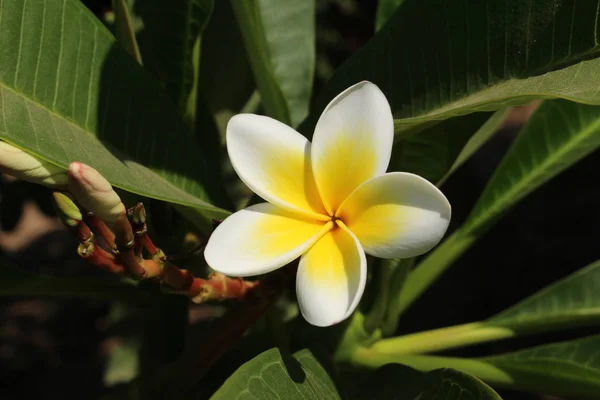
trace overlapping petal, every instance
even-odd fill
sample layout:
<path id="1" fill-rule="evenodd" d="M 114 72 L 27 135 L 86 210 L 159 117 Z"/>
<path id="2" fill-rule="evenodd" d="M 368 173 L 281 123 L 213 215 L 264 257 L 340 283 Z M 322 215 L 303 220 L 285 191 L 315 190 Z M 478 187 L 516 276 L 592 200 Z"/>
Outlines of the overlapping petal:
<path id="1" fill-rule="evenodd" d="M 333 213 L 346 197 L 361 184 L 374 177 L 385 173 L 389 163 L 393 141 L 393 119 L 390 107 L 384 95 L 377 86 L 369 82 L 361 82 L 351 87 L 339 95 L 327 106 L 316 125 L 311 152 L 313 171 L 318 189 L 326 209 L 329 213 Z"/>
<path id="2" fill-rule="evenodd" d="M 270 272 L 294 260 L 307 251 L 314 242 L 333 226 L 333 222 L 325 223 L 321 221 L 300 219 L 290 212 L 267 203 L 261 203 L 237 212 L 230 216 L 218 226 L 211 236 L 205 250 L 205 258 L 210 267 L 219 272 L 232 276 L 251 276 Z"/>
<path id="3" fill-rule="evenodd" d="M 449 224 L 452 209 L 447 199 L 433 184 L 418 176 L 410 173 L 394 172 L 377 177 L 365 183 L 349 196 L 336 213 L 356 236 L 367 253 L 381 258 L 399 258 L 412 257 L 427 252 L 441 240 Z"/>
<path id="4" fill-rule="evenodd" d="M 298 300 L 301 312 L 305 319 L 310 323 L 317 326 L 327 326 L 340 322 L 349 316 L 355 309 L 363 293 L 366 280 L 366 260 L 364 252 L 355 236 L 344 227 L 336 227 L 327 233 L 313 245 L 307 253 L 302 256 L 299 265 L 296 284 Z"/>
<path id="5" fill-rule="evenodd" d="M 233 166 L 240 179 L 253 191 L 267 201 L 286 209 L 298 212 L 316 218 L 327 219 L 318 215 L 325 212 L 315 185 L 311 167 L 310 148 L 310 142 L 296 131 L 284 124 L 269 117 L 250 114 L 242 114 L 232 117 L 228 124 L 226 138 L 228 152 Z"/>

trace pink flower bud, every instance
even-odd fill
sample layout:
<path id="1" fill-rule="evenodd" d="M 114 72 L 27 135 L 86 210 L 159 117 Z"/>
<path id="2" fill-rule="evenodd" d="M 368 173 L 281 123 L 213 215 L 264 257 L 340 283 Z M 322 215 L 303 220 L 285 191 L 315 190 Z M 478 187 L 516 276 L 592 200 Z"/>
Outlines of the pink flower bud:
<path id="1" fill-rule="evenodd" d="M 110 224 L 115 222 L 124 216 L 126 211 L 125 207 L 120 198 L 114 190 L 109 182 L 97 171 L 93 168 L 80 162 L 72 162 L 68 169 L 68 184 L 69 190 L 77 201 L 86 209 L 96 215 L 101 219 Z"/>

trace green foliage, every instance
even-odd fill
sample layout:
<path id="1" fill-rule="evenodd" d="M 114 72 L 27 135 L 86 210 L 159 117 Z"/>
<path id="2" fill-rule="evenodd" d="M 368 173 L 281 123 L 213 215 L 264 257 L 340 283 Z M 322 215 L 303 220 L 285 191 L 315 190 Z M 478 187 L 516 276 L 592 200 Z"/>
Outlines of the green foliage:
<path id="1" fill-rule="evenodd" d="M 490 318 L 485 323 L 494 326 L 506 327 L 517 332 L 546 331 L 584 325 L 600 325 L 600 280 L 600 260 L 590 265 L 546 288 L 508 309 Z"/>
<path id="2" fill-rule="evenodd" d="M 118 41 L 131 56 L 141 65 L 143 64 L 141 55 L 135 34 L 134 22 L 130 16 L 130 12 L 126 0 L 112 0 L 115 16 L 115 35 Z"/>
<path id="3" fill-rule="evenodd" d="M 178 0 L 169 2 L 169 7 L 164 7 L 164 2 L 153 0 L 137 0 L 134 6 L 134 11 L 143 22 L 143 27 L 137 35 L 145 62 L 145 66 L 163 85 L 167 93 L 173 102 L 180 110 L 181 114 L 185 114 L 187 106 L 191 101 L 195 106 L 195 91 L 197 84 L 199 68 L 194 64 L 199 62 L 199 51 L 194 59 L 194 48 L 200 45 L 201 35 L 210 20 L 214 5 L 213 0 Z"/>
<path id="4" fill-rule="evenodd" d="M 58 297 L 90 298 L 102 300 L 126 301 L 136 303 L 144 303 L 148 301 L 148 296 L 146 292 L 136 289 L 135 283 L 124 280 L 88 278 L 76 278 L 56 277 L 34 273 L 8 265 L 1 265 L 0 269 L 2 276 L 0 283 L 0 296 L 25 296 Z"/>
<path id="5" fill-rule="evenodd" d="M 294 127 L 306 117 L 311 94 L 315 60 L 314 25 L 315 1 L 311 0 L 300 2 L 292 0 L 279 1 L 269 0 L 233 0 L 232 3 L 238 22 L 263 105 L 267 114 Z"/>
<path id="6" fill-rule="evenodd" d="M 211 400 L 248 399 L 256 398 L 261 399 L 273 398 L 322 400 L 329 399 L 341 399 L 334 384 L 329 377 L 327 373 L 309 350 L 303 350 L 296 353 L 292 356 L 284 355 L 277 349 L 271 349 L 257 356 L 240 367 L 211 398 Z"/>
<path id="7" fill-rule="evenodd" d="M 1 138 L 65 169 L 71 161 L 78 160 L 94 166 L 115 186 L 144 196 L 204 209 L 225 216 L 224 212 L 210 205 L 200 180 L 202 168 L 193 158 L 198 151 L 194 142 L 179 132 L 185 129 L 174 108 L 160 88 L 123 50 L 116 46 L 112 35 L 78 0 L 46 1 L 41 7 L 39 2 L 18 2 L 5 0 L 1 2 L 0 55 L 4 68 L 0 82 Z M 159 144 L 164 134 L 169 134 L 168 146 Z"/>
<path id="8" fill-rule="evenodd" d="M 397 131 L 418 131 L 446 119 L 479 111 L 491 111 L 541 98 L 561 98 L 591 104 L 600 104 L 596 75 L 600 65 L 600 60 L 592 58 L 600 53 L 596 28 L 597 2 L 588 2 L 543 0 L 524 2 L 520 0 L 468 0 L 452 4 L 444 0 L 406 0 L 374 38 L 339 68 L 318 97 L 310 117 L 302 126 L 302 132 L 310 134 L 317 118 L 330 100 L 353 83 L 363 80 L 373 81 L 383 90 L 391 104 Z"/>
<path id="9" fill-rule="evenodd" d="M 410 400 L 414 399 L 431 400 L 443 398 L 450 398 L 458 400 L 501 400 L 500 396 L 491 388 L 478 379 L 459 371 L 451 369 L 439 369 L 424 373 L 399 364 L 389 364 L 374 371 L 369 379 L 361 385 L 361 389 L 352 397 L 357 400 L 361 399 L 384 400 Z"/>
<path id="10" fill-rule="evenodd" d="M 600 336 L 596 335 L 577 340 L 544 345 L 503 355 L 484 358 L 481 361 L 505 372 L 516 385 L 522 385 L 530 390 L 554 393 L 558 395 L 596 397 L 600 391 Z"/>
<path id="11" fill-rule="evenodd" d="M 490 115 L 486 113 L 477 113 L 461 118 L 452 119 L 446 123 L 436 125 L 425 131 L 410 135 L 405 139 L 398 142 L 394 147 L 389 170 L 411 172 L 419 175 L 439 185 L 449 176 L 490 138 L 500 127 L 507 115 L 507 108 Z"/>
<path id="12" fill-rule="evenodd" d="M 396 10 L 405 0 L 379 0 L 376 17 L 376 30 L 380 30 L 385 24 L 389 20 Z"/>
<path id="13" fill-rule="evenodd" d="M 179 251 L 190 221 L 210 232 L 210 218 L 224 219 L 235 204 L 246 204 L 247 194 L 238 195 L 240 184 L 224 157 L 224 128 L 232 115 L 242 112 L 264 113 L 298 129 L 309 137 L 325 105 L 343 90 L 363 79 L 380 86 L 391 104 L 396 137 L 389 170 L 413 172 L 440 186 L 505 124 L 511 106 L 545 99 L 511 146 L 464 223 L 413 269 L 414 260 L 373 260 L 367 292 L 371 300 L 345 322 L 327 330 L 307 329 L 298 319 L 287 325 L 278 311 L 249 329 L 282 289 L 268 280 L 265 297 L 247 298 L 239 308 L 224 304 L 206 308 L 208 320 L 229 309 L 225 318 L 201 325 L 201 354 L 182 350 L 189 327 L 189 298 L 163 294 L 156 285 L 123 280 L 50 277 L 4 265 L 0 288 L 0 296 L 58 296 L 123 301 L 143 306 L 141 329 L 112 354 L 105 381 L 112 384 L 134 380 L 113 398 L 151 398 L 184 396 L 202 386 L 206 398 L 224 381 L 212 399 L 279 398 L 341 399 L 339 392 L 360 399 L 500 399 L 488 385 L 578 397 L 597 397 L 600 392 L 600 336 L 538 346 L 510 353 L 472 358 L 444 357 L 424 354 L 520 336 L 600 325 L 600 260 L 487 320 L 396 336 L 399 317 L 436 279 L 516 203 L 600 146 L 600 57 L 600 2 L 568 0 L 467 0 L 450 4 L 447 0 L 379 0 L 374 37 L 343 64 L 327 83 L 314 81 L 317 58 L 315 42 L 331 40 L 316 22 L 321 2 L 285 0 L 113 0 L 115 37 L 79 0 L 0 0 L 0 138 L 62 169 L 77 159 L 95 167 L 115 186 L 135 194 L 175 204 L 186 222 L 185 232 L 175 233 L 174 218 L 166 218 L 166 233 Z M 245 363 L 227 379 L 234 366 L 216 362 L 246 332 L 253 343 L 269 341 L 302 350 L 290 356 L 272 348 Z M 335 382 L 320 363 L 334 361 L 332 377 L 339 378 L 340 366 L 376 368 L 355 391 L 348 382 Z M 325 358 L 316 359 L 307 346 L 326 347 Z M 82 213 L 70 218 L 70 228 L 77 229 Z M 294 310 L 294 303 L 285 299 L 277 307 Z M 313 87 L 323 89 L 313 97 Z"/>
<path id="14" fill-rule="evenodd" d="M 409 276 L 406 290 L 401 293 L 403 309 L 413 302 L 450 264 L 462 254 L 505 212 L 518 201 L 559 173 L 583 158 L 600 146 L 600 108 L 561 100 L 544 102 L 523 129 L 496 170 L 470 215 L 461 227 L 419 265 L 414 273 Z"/>

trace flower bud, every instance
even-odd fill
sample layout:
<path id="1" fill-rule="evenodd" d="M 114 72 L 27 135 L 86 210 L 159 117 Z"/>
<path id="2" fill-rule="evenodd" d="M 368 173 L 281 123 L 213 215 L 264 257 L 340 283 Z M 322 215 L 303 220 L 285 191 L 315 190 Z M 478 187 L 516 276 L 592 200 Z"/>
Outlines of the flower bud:
<path id="1" fill-rule="evenodd" d="M 77 226 L 77 225 L 83 218 L 80 210 L 70 198 L 66 195 L 62 193 L 58 192 L 54 192 L 53 195 L 55 205 L 59 216 L 62 222 L 67 226 L 72 228 Z"/>
<path id="2" fill-rule="evenodd" d="M 19 179 L 51 187 L 66 187 L 67 183 L 67 174 L 65 170 L 46 161 L 39 159 L 28 153 L 3 141 L 0 141 L 0 171 L 4 172 Z"/>
<path id="3" fill-rule="evenodd" d="M 125 207 L 120 198 L 114 190 L 109 182 L 97 171 L 93 168 L 80 162 L 72 162 L 68 169 L 68 184 L 69 190 L 77 201 L 86 209 L 96 215 L 104 221 L 110 224 L 114 223 L 119 219 L 124 217 L 126 212 Z"/>

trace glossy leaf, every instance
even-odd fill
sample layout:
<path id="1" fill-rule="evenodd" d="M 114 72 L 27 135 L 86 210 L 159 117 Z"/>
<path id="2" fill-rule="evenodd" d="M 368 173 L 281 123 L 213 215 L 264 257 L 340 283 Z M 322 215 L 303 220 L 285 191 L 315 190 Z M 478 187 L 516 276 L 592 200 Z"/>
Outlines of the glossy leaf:
<path id="1" fill-rule="evenodd" d="M 240 367 L 211 398 L 211 400 L 250 399 L 258 399 L 277 398 L 293 400 L 298 399 L 312 399 L 316 400 L 341 399 L 330 377 L 308 349 L 302 350 L 291 356 L 282 355 L 278 349 L 271 349 L 257 356 Z"/>
<path id="2" fill-rule="evenodd" d="M 308 120 L 302 126 L 302 131 L 310 135 L 316 120 L 330 100 L 344 89 L 361 80 L 371 80 L 383 90 L 390 102 L 398 131 L 415 131 L 441 120 L 478 111 L 492 111 L 514 104 L 522 104 L 536 98 L 563 98 L 588 104 L 600 104 L 599 82 L 597 78 L 600 73 L 600 59 L 591 59 L 600 54 L 597 1 L 555 0 L 524 1 L 520 0 L 469 0 L 451 3 L 445 0 L 406 0 L 374 38 L 351 58 L 335 73 L 318 98 Z"/>
<path id="3" fill-rule="evenodd" d="M 148 76 L 136 62 L 117 45 L 112 35 L 83 4 L 76 0 L 51 1 L 47 0 L 1 0 L 0 5 L 0 62 L 3 66 L 0 82 L 0 138 L 64 168 L 72 161 L 79 160 L 96 168 L 115 186 L 145 196 L 226 214 L 207 203 L 207 196 L 202 186 L 203 164 L 195 157 L 199 149 L 191 139 L 180 133 L 185 128 L 171 103 L 157 83 Z"/>
<path id="4" fill-rule="evenodd" d="M 312 91 L 315 60 L 315 0 L 300 1 L 292 0 L 234 0 L 232 2 L 250 61 L 263 105 L 267 114 L 291 126 L 296 126 L 306 117 Z"/>
<path id="5" fill-rule="evenodd" d="M 416 399 L 425 400 L 444 399 L 465 400 L 501 400 L 500 396 L 491 388 L 477 378 L 460 371 L 446 368 L 439 369 L 424 373 L 403 365 L 395 364 L 389 364 L 374 371 L 369 379 L 363 384 L 361 390 L 352 398 L 359 399 L 386 400 L 390 399 L 399 400 L 411 400 Z"/>
<path id="6" fill-rule="evenodd" d="M 470 215 L 461 227 L 425 258 L 412 274 L 408 277 L 405 289 L 400 295 L 403 310 L 407 307 L 455 260 L 462 254 L 505 212 L 513 205 L 538 187 L 600 146 L 600 107 L 574 103 L 563 100 L 545 101 L 524 127 L 488 183 Z"/>

